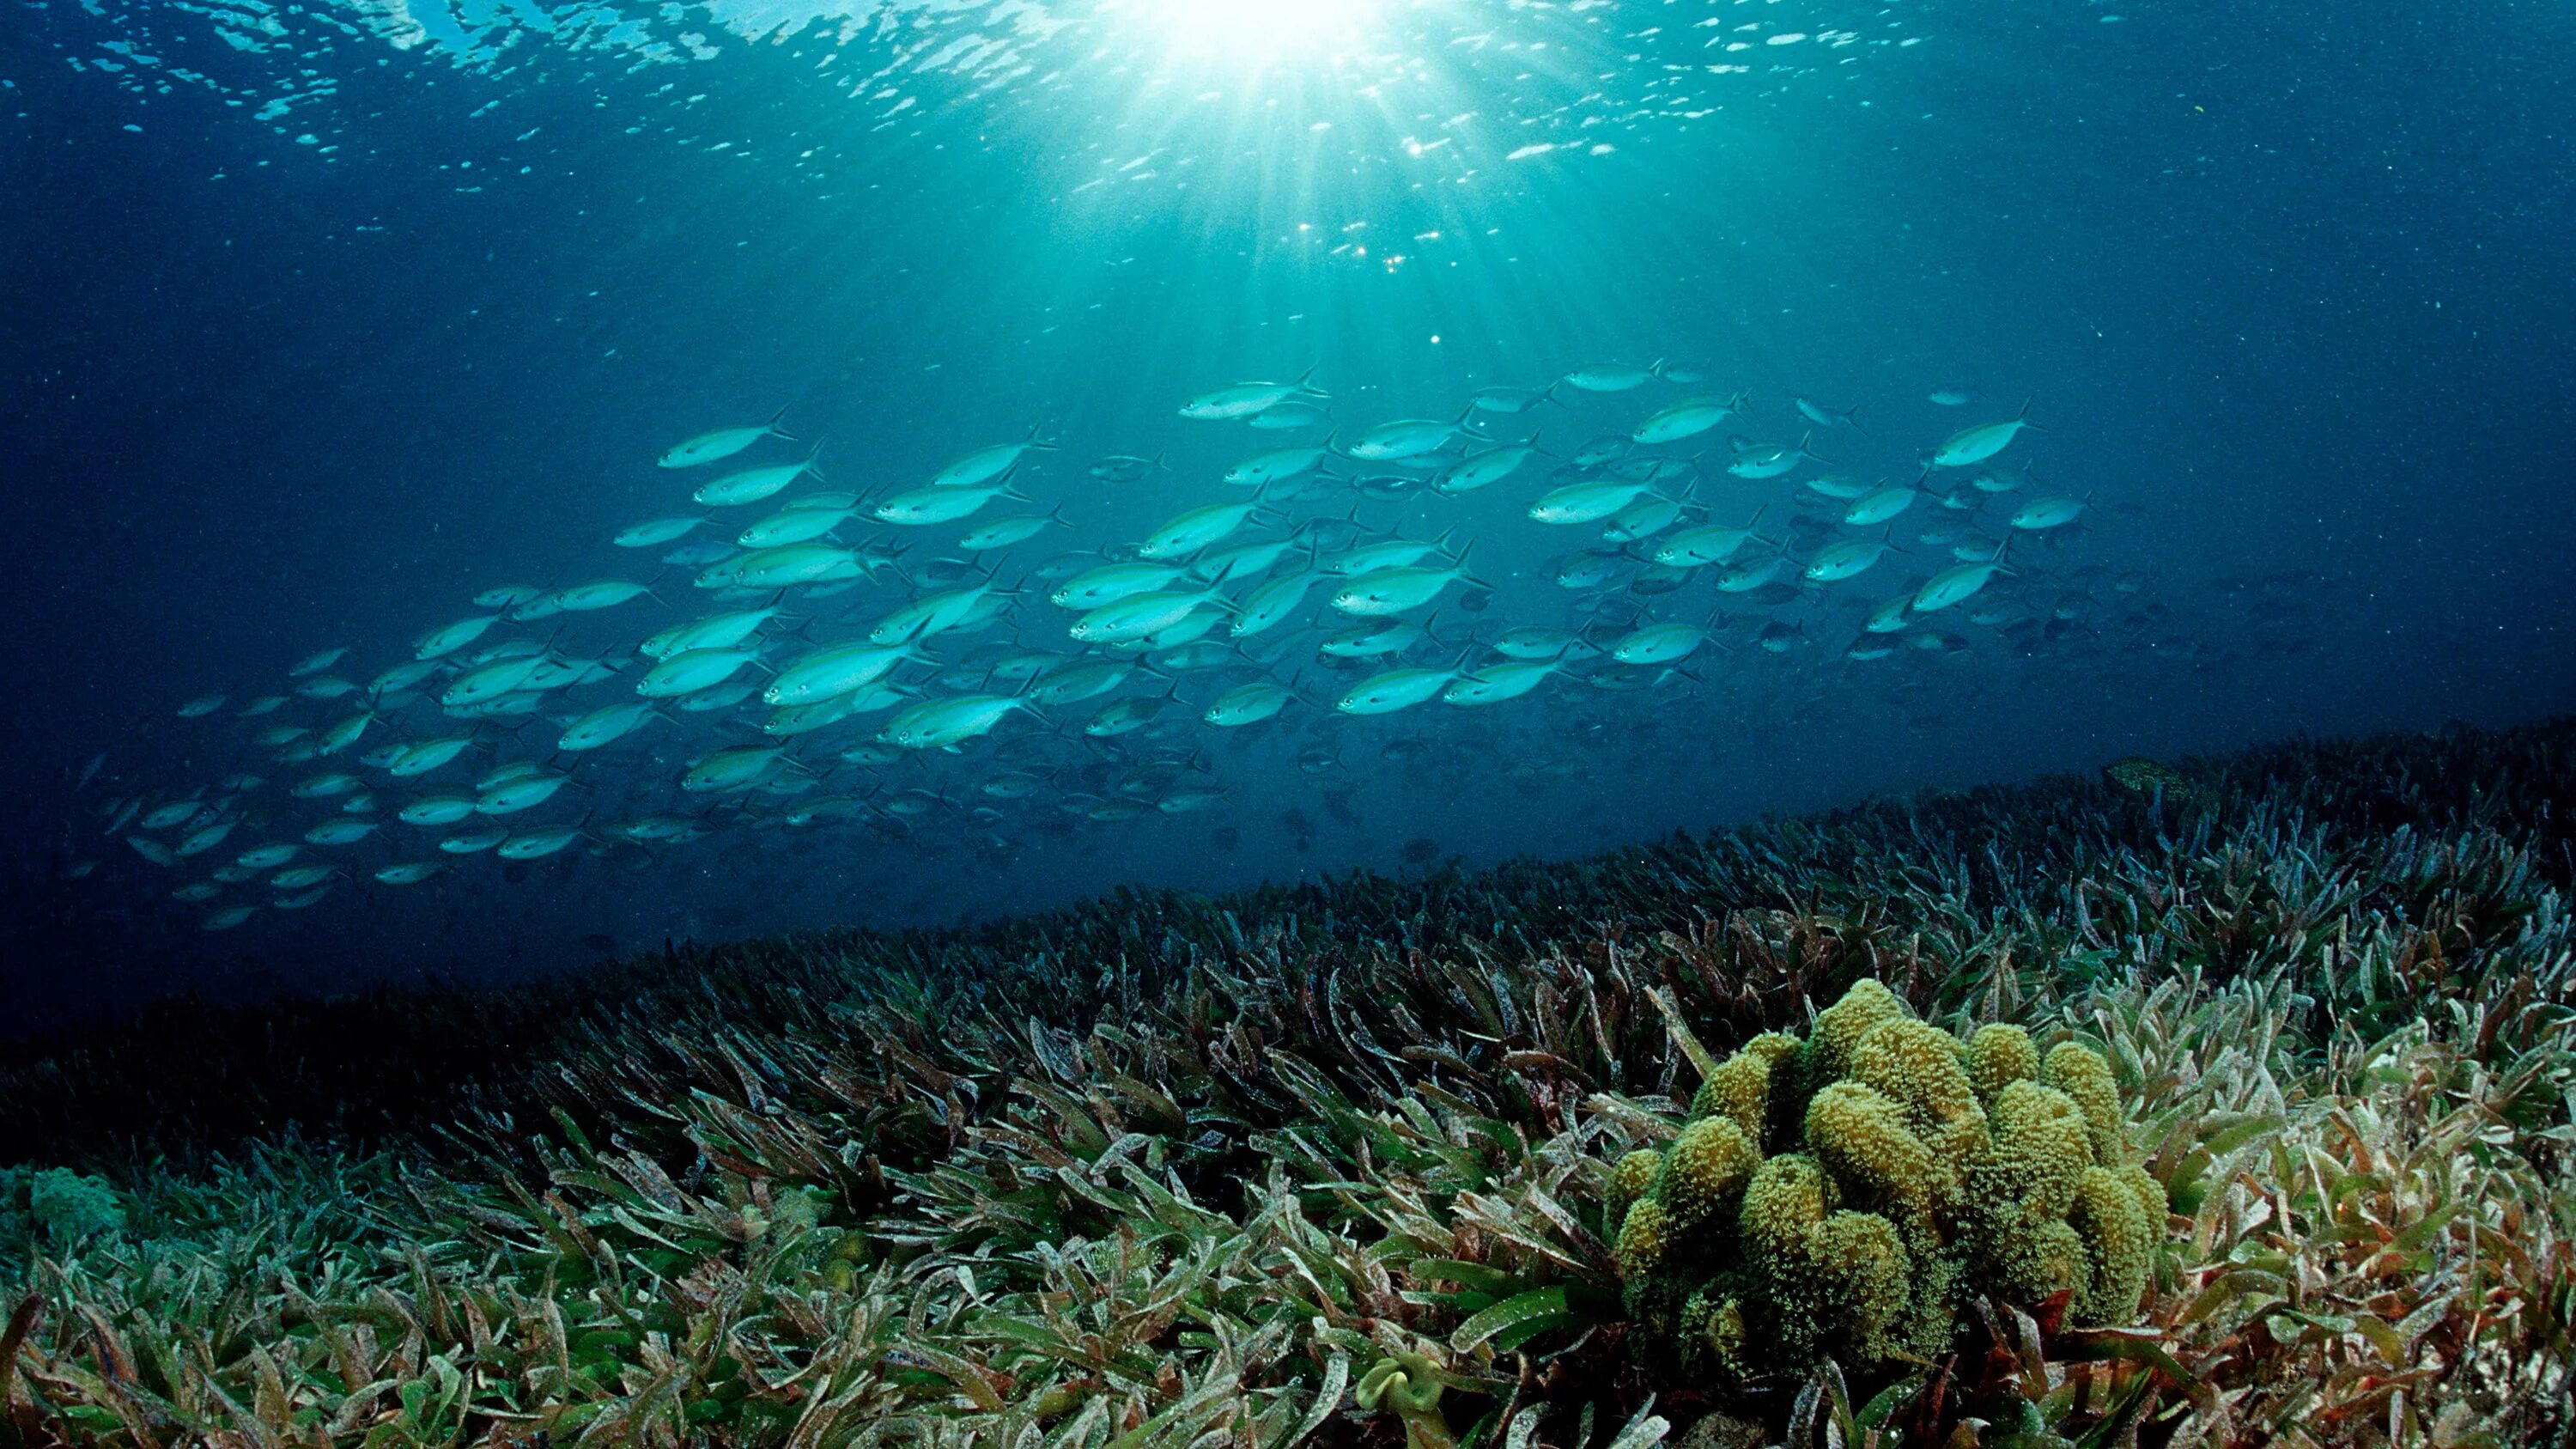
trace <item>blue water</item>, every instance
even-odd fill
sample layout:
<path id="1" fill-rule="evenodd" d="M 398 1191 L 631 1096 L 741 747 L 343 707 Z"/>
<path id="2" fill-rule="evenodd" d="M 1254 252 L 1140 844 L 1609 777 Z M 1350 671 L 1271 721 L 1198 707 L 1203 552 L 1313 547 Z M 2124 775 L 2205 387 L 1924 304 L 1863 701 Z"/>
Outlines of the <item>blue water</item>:
<path id="1" fill-rule="evenodd" d="M 7 362 L 9 916 L 10 999 L 21 1025 L 171 990 L 317 990 L 426 972 L 489 980 L 643 949 L 827 924 L 910 925 L 1044 908 L 1127 883 L 1199 887 L 1587 851 L 1773 812 L 2207 751 L 2280 735 L 2529 719 L 2576 703 L 2562 531 L 2576 218 L 2566 154 L 2576 98 L 2556 72 L 2576 19 L 2550 5 L 1936 4 L 1110 4 L 234 9 L 98 1 L 14 6 L 0 25 L 0 350 Z M 1327 668 L 1330 580 L 1246 656 L 1007 722 L 959 750 L 850 765 L 884 712 L 804 736 L 762 789 L 701 796 L 676 787 L 691 760 L 762 739 L 758 706 L 679 718 L 577 759 L 550 748 L 565 718 L 633 697 L 645 635 L 729 603 L 610 538 L 735 464 L 792 460 L 819 439 L 822 476 L 690 536 L 719 539 L 802 491 L 898 494 L 966 452 L 1038 432 L 1052 443 L 976 521 L 1059 507 L 1067 523 L 977 562 L 1019 598 L 990 631 L 929 641 L 899 676 L 937 697 L 1009 653 L 1079 651 L 1033 570 L 1068 551 L 1135 541 L 1182 508 L 1251 497 L 1218 475 L 1252 454 L 1404 418 L 1452 419 L 1479 387 L 1534 387 L 1607 359 L 1703 374 L 1477 423 L 1556 453 L 1472 494 L 1368 495 L 1350 477 L 1430 472 L 1334 459 L 1237 538 L 1440 537 L 1474 550 L 1411 659 Z M 1912 483 L 1944 437 L 2029 407 L 2039 425 L 1998 458 L 2039 482 L 1991 497 L 1938 469 L 1871 571 L 1769 604 L 1718 592 L 1705 568 L 1667 592 L 1558 586 L 1559 562 L 1603 539 L 1526 516 L 1566 454 L 1686 397 L 1745 392 L 1746 415 L 1681 444 L 1694 520 L 1760 524 L 1797 569 L 1854 530 L 1806 478 Z M 659 598 L 495 630 L 622 667 L 545 701 L 517 733 L 397 699 L 343 755 L 279 763 L 251 732 L 345 718 L 366 696 L 235 717 L 317 649 L 363 685 L 493 585 L 649 580 Z M 398 824 L 296 862 L 338 867 L 313 905 L 257 878 L 190 902 L 170 894 L 261 841 L 293 842 L 345 802 L 288 793 L 318 771 L 358 775 L 378 818 L 514 760 L 548 761 L 579 784 L 506 825 L 591 832 L 543 860 L 440 856 L 435 831 Z M 1586 659 L 1509 704 L 1344 717 L 1332 702 L 1377 667 L 1454 664 L 1513 625 L 1578 626 L 1605 649 L 1637 623 L 1718 616 L 1710 646 L 1620 692 Z M 818 600 L 791 589 L 768 663 L 851 636 L 935 582 L 966 524 L 899 530 L 860 518 L 838 541 L 905 550 L 876 581 Z M 2012 543 L 1999 579 L 1969 605 L 1914 616 L 1887 658 L 1846 658 L 1868 612 L 1956 561 L 1930 526 Z M 1313 371 L 1331 422 L 1296 433 L 1177 416 L 1198 393 Z M 1731 477 L 1732 443 L 1797 444 L 1796 396 L 1860 411 L 1784 479 Z M 704 470 L 654 466 L 682 438 L 778 412 L 793 435 Z M 1197 721 L 1226 688 L 1267 676 L 1303 697 L 1253 732 Z M 359 756 L 470 728 L 476 750 L 413 786 Z M 1083 737 L 1101 706 L 1170 689 L 1175 702 L 1135 735 Z M 222 846 L 164 867 L 128 843 L 233 820 Z M 2043 495 L 2087 500 L 2080 523 L 2039 534 L 2006 521 Z M 613 827 L 652 814 L 700 821 L 700 840 L 636 846 Z M 1111 453 L 1167 460 L 1138 483 L 1101 483 L 1086 470 Z M 196 794 L 204 816 L 154 833 L 131 815 Z M 375 878 L 406 860 L 447 867 L 415 886 Z M 1026 798 L 982 788 L 1019 770 L 1046 781 Z"/>

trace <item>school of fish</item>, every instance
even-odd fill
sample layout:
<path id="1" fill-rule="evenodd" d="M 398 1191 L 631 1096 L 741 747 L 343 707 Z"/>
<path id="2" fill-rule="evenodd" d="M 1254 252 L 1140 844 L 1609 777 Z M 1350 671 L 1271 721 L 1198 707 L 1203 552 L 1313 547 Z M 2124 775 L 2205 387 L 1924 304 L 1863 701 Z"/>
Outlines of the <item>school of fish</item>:
<path id="1" fill-rule="evenodd" d="M 1841 471 L 1819 453 L 1868 438 L 1858 407 L 1795 397 L 1768 404 L 1711 386 L 1707 368 L 1587 363 L 1538 388 L 1485 387 L 1447 418 L 1345 421 L 1311 376 L 1218 386 L 1180 404 L 1178 427 L 1243 429 L 1241 460 L 1197 482 L 1141 450 L 1070 468 L 1037 429 L 864 495 L 821 486 L 819 452 L 771 420 L 702 432 L 638 462 L 669 474 L 673 509 L 614 532 L 608 551 L 649 567 L 584 566 L 571 583 L 495 585 L 430 616 L 399 651 L 334 644 L 305 653 L 267 692 L 192 697 L 176 715 L 229 733 L 238 769 L 105 799 L 104 833 L 170 874 L 168 896 L 217 932 L 318 905 L 347 883 L 414 888 L 485 861 L 689 849 L 742 830 L 855 831 L 909 840 L 945 825 L 1001 849 L 1022 825 L 1054 830 L 1230 808 L 1214 739 L 1291 731 L 1300 772 L 1331 776 L 1350 735 L 1406 711 L 1548 709 L 1546 702 L 1705 689 L 1711 674 L 1837 643 L 1849 669 L 1983 648 L 2033 652 L 2084 635 L 2097 587 L 2133 594 L 2143 576 L 2060 562 L 2097 510 L 2007 459 L 2038 426 L 1965 385 L 1930 390 L 1927 401 L 1974 417 L 1890 478 Z M 1556 600 L 1543 617 L 1497 618 L 1476 545 L 1507 528 L 1563 534 L 1568 551 L 1518 592 Z M 1188 502 L 1141 536 L 1066 548 L 1085 499 L 1145 486 Z M 1362 521 L 1388 502 L 1456 514 L 1427 538 Z M 1850 636 L 1822 642 L 1812 633 L 1820 605 Z M 1572 755 L 1518 767 L 1579 773 Z M 676 730 L 690 745 L 674 753 L 648 737 Z"/>

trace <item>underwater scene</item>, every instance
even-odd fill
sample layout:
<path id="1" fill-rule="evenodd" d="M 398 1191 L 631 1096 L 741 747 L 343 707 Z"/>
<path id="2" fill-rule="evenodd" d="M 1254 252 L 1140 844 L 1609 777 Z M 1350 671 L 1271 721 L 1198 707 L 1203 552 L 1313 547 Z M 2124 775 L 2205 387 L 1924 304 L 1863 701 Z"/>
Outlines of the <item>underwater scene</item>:
<path id="1" fill-rule="evenodd" d="M 2427 5 L 2058 0 L 16 0 L 0 23 L 0 359 L 7 363 L 6 870 L 0 870 L 0 1445 L 930 1449 L 2026 1449 L 2267 1445 L 2576 1446 L 2576 575 L 2564 540 L 2576 313 L 2576 10 L 2515 0 Z"/>

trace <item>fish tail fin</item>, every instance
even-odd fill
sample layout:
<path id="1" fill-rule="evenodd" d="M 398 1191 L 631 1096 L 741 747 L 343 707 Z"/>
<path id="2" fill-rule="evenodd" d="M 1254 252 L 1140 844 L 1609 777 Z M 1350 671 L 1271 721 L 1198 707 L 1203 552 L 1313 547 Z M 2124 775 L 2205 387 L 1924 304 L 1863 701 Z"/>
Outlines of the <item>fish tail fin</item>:
<path id="1" fill-rule="evenodd" d="M 792 404 L 782 406 L 775 411 L 765 426 L 765 431 L 768 435 L 791 441 L 798 441 L 794 436 L 779 427 L 779 423 Z"/>
<path id="2" fill-rule="evenodd" d="M 1857 433 L 1865 437 L 1873 436 L 1857 421 L 1857 414 L 1860 404 L 1855 403 L 1844 411 L 1843 419 Z"/>
<path id="3" fill-rule="evenodd" d="M 1538 396 L 1538 401 L 1550 402 L 1562 407 L 1567 406 L 1556 395 L 1558 388 L 1563 385 L 1563 377 L 1552 380 L 1547 387 L 1541 390 Z"/>
<path id="4" fill-rule="evenodd" d="M 1460 551 L 1454 566 L 1457 578 L 1471 587 L 1482 590 L 1491 591 L 1494 586 L 1479 579 L 1467 571 L 1467 562 L 1473 548 L 1478 540 L 1470 540 Z"/>

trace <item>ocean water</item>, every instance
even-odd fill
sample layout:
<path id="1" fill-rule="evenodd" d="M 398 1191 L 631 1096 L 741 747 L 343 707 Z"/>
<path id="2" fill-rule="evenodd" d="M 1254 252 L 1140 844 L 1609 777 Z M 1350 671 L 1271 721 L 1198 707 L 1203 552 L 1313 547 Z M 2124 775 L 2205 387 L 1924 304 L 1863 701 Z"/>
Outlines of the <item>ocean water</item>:
<path id="1" fill-rule="evenodd" d="M 1581 853 L 1746 818 L 2312 734 L 2532 719 L 2570 706 L 2566 339 L 2576 318 L 2568 10 L 2541 4 L 1468 3 L 1464 0 L 836 0 L 663 6 L 47 2 L 0 18 L 0 354 L 7 362 L 7 912 L 11 1019 L 24 1027 L 169 991 L 314 991 L 425 973 L 494 980 L 655 948 L 834 924 L 905 926 L 1042 909 L 1127 884 L 1201 888 Z M 636 699 L 647 636 L 709 613 L 774 606 L 752 683 L 943 589 L 991 588 L 977 628 L 902 634 L 901 699 L 783 740 L 760 699 L 658 719 L 596 751 L 559 748 L 568 720 Z M 1050 592 L 1195 507 L 1263 505 L 1186 565 L 1264 542 L 1176 625 L 1139 654 L 1078 642 Z M 666 554 L 736 537 L 802 495 L 838 492 L 854 513 L 827 537 L 866 578 L 726 591 Z M 373 687 L 489 589 L 556 590 L 600 579 L 651 587 L 612 609 L 499 621 L 420 681 Z M 1390 538 L 1440 543 L 1436 595 L 1387 617 L 1332 608 L 1343 554 Z M 481 651 L 513 639 L 576 667 L 518 714 L 458 720 L 439 701 Z M 1632 499 L 1678 515 L 1640 541 L 1530 515 L 1559 488 L 1596 507 L 1620 465 L 1571 461 L 1598 442 L 1667 461 Z M 981 449 L 1032 439 L 1001 495 L 958 522 L 902 527 L 872 513 Z M 571 781 L 533 809 L 420 827 L 397 815 L 520 764 Z M 1308 377 L 1316 422 L 1290 430 L 1181 414 L 1217 389 Z M 1509 679 L 1492 647 L 1509 629 L 1559 629 L 1577 641 L 1525 695 L 1477 707 L 1444 696 Z M 973 693 L 1018 701 L 954 750 L 882 742 L 903 711 Z M 760 503 L 701 509 L 691 492 L 735 468 L 797 461 L 819 445 L 817 470 Z M 1480 388 L 1551 389 L 1406 458 L 1384 423 L 1458 420 Z M 1038 654 L 1134 669 L 1096 697 L 1031 703 Z M 695 468 L 658 465 L 682 440 L 775 417 L 788 435 Z M 1666 570 L 1651 555 L 1685 527 L 1750 527 L 1724 562 Z M 1444 672 L 1410 708 L 1359 714 L 1340 702 L 1393 667 Z M 1630 668 L 1611 651 L 1659 622 L 1707 631 L 1685 658 Z M 1444 493 L 1441 469 L 1535 436 L 1538 451 L 1500 480 Z M 1217 699 L 1264 680 L 1294 695 L 1262 725 L 1209 724 Z M 1925 468 L 1938 449 L 2024 412 L 2034 425 L 1989 459 Z M 1315 583 L 1277 624 L 1233 636 L 1255 590 L 1311 570 Z M 1917 608 L 1929 580 L 2003 550 L 2000 570 L 1963 603 Z M 1322 651 L 1343 629 L 1392 620 L 1422 637 L 1363 661 Z M 1284 447 L 1325 448 L 1312 469 L 1255 489 L 1225 472 Z M 683 786 L 710 755 L 785 744 L 730 789 Z M 1686 439 L 1632 442 L 1665 409 L 1743 400 Z M 1819 553 L 1880 538 L 1895 548 L 1851 578 L 1804 582 Z M 470 736 L 459 758 L 413 779 L 388 770 L 393 746 Z M 529 860 L 438 848 L 479 828 L 558 848 Z M 1887 523 L 1846 524 L 1853 491 L 1916 490 Z M 653 549 L 610 542 L 646 519 L 711 519 Z M 967 549 L 978 525 L 1045 516 L 1024 542 Z M 1774 587 L 1728 590 L 1724 571 L 1774 558 Z M 355 741 L 318 755 L 310 732 L 363 716 Z M 374 823 L 353 843 L 307 843 L 326 821 Z"/>

